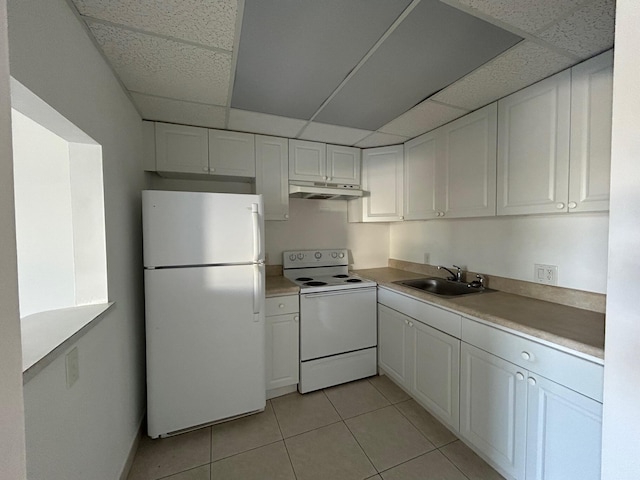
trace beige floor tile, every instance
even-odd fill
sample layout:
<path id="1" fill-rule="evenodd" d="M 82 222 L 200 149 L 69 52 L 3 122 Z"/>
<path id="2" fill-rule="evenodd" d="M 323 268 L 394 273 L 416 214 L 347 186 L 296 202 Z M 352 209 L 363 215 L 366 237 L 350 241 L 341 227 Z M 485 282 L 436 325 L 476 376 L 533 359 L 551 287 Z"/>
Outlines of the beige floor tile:
<path id="1" fill-rule="evenodd" d="M 212 455 L 211 460 L 214 461 L 239 453 L 275 442 L 283 439 L 270 401 L 268 401 L 264 412 L 245 417 L 232 421 L 212 426 Z"/>
<path id="2" fill-rule="evenodd" d="M 443 454 L 436 450 L 409 461 L 384 472 L 381 474 L 384 480 L 466 480 L 466 478 Z"/>
<path id="3" fill-rule="evenodd" d="M 444 447 L 440 450 L 447 458 L 471 480 L 502 480 L 504 478 L 462 442 L 458 440 Z"/>
<path id="4" fill-rule="evenodd" d="M 211 480 L 296 480 L 284 443 L 281 441 L 220 460 L 211 464 Z"/>
<path id="5" fill-rule="evenodd" d="M 429 413 L 420 405 L 415 400 L 412 399 L 395 405 L 406 418 L 432 443 L 438 448 L 454 441 L 458 438 L 437 419 Z"/>
<path id="6" fill-rule="evenodd" d="M 162 480 L 210 480 L 211 478 L 210 464 L 195 468 L 167 477 L 163 477 Z"/>
<path id="7" fill-rule="evenodd" d="M 340 417 L 326 396 L 323 391 L 319 391 L 302 395 L 298 393 L 294 393 L 280 397 L 271 400 L 275 414 L 284 438 L 286 438 L 337 422 L 340 421 Z"/>
<path id="8" fill-rule="evenodd" d="M 434 449 L 435 448 L 413 425 L 392 406 L 346 420 L 345 422 L 371 461 L 379 472 L 390 468 Z"/>
<path id="9" fill-rule="evenodd" d="M 153 480 L 210 463 L 211 445 L 211 428 L 207 427 L 191 432 L 167 438 L 153 440 L 146 436 L 141 439 L 128 479 L 133 480 Z"/>
<path id="10" fill-rule="evenodd" d="M 340 415 L 343 419 L 350 418 L 358 415 L 376 410 L 384 407 L 390 405 L 389 401 L 375 388 L 366 379 L 348 383 L 324 390 L 327 396 Z"/>
<path id="11" fill-rule="evenodd" d="M 386 375 L 380 375 L 368 379 L 371 384 L 390 402 L 393 404 L 407 400 L 411 397 L 399 387 Z"/>
<path id="12" fill-rule="evenodd" d="M 295 472 L 297 480 L 326 480 L 330 479 L 349 480 L 362 480 L 378 473 L 342 421 L 301 435 L 290 438 L 285 441 Z"/>

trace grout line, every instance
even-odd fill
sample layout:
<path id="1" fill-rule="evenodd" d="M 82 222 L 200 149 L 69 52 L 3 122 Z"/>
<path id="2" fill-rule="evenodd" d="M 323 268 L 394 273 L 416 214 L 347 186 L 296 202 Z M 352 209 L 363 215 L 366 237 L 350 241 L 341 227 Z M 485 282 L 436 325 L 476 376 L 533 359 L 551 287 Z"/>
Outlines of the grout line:
<path id="1" fill-rule="evenodd" d="M 280 432 L 285 449 L 288 458 L 295 478 L 297 480 L 297 475 L 291 457 L 287 444 L 285 440 L 286 440 L 282 431 L 275 408 L 273 406 L 273 401 L 272 404 L 272 408 L 274 416 L 276 420 L 277 425 Z M 271 398 L 269 401 L 271 402 Z M 293 437 L 288 437 L 291 438 Z"/>
<path id="2" fill-rule="evenodd" d="M 208 462 L 202 464 L 186 468 L 185 470 L 182 470 L 158 477 L 154 477 L 149 480 L 162 480 L 169 479 L 173 476 L 181 474 L 185 472 L 186 472 L 200 468 L 206 465 L 210 465 L 212 463 Z"/>
<path id="3" fill-rule="evenodd" d="M 356 442 L 367 459 L 378 474 L 381 472 L 376 466 L 365 450 L 364 448 L 359 441 L 356 436 L 351 430 L 344 420 L 343 422 L 348 431 L 352 437 Z"/>

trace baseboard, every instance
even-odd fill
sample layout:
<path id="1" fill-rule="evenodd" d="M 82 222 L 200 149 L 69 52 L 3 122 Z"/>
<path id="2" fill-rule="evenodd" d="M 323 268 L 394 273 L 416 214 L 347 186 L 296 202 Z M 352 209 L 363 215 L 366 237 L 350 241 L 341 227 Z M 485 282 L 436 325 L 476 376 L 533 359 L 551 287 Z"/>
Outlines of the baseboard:
<path id="1" fill-rule="evenodd" d="M 281 396 L 297 391 L 298 384 L 294 384 L 292 385 L 286 386 L 273 389 L 267 390 L 266 394 L 266 398 L 269 399 L 275 398 Z"/>
<path id="2" fill-rule="evenodd" d="M 138 449 L 141 438 L 144 433 L 143 430 L 145 423 L 146 415 L 143 415 L 138 427 L 137 433 L 133 441 L 126 461 L 120 476 L 118 480 L 127 480 L 133 464 L 134 459 Z"/>

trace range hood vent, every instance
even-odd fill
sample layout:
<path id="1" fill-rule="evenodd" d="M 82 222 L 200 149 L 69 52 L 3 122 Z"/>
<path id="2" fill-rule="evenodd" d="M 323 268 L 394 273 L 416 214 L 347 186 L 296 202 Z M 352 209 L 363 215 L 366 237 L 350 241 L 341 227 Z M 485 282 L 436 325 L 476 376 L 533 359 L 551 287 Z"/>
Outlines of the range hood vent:
<path id="1" fill-rule="evenodd" d="M 360 198 L 364 195 L 364 192 L 352 186 L 324 186 L 290 183 L 289 188 L 289 196 L 293 198 L 318 199 L 329 200 L 350 200 Z"/>

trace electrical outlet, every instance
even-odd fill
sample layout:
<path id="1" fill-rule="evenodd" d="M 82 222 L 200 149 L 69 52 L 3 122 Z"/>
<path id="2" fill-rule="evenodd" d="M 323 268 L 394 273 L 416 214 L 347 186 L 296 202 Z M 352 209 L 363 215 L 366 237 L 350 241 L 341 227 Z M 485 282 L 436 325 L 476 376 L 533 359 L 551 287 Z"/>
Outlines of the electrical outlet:
<path id="1" fill-rule="evenodd" d="M 66 356 L 65 360 L 66 368 L 66 376 L 67 388 L 71 388 L 75 382 L 79 379 L 79 363 L 78 348 L 74 347 Z"/>
<path id="2" fill-rule="evenodd" d="M 425 264 L 429 264 L 430 257 L 429 253 L 424 252 L 426 253 L 424 253 L 423 263 Z"/>
<path id="3" fill-rule="evenodd" d="M 536 264 L 534 266 L 534 278 L 535 282 L 544 284 L 553 285 L 558 285 L 558 267 L 554 265 Z"/>

